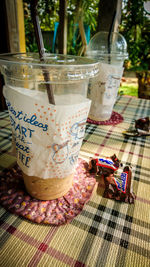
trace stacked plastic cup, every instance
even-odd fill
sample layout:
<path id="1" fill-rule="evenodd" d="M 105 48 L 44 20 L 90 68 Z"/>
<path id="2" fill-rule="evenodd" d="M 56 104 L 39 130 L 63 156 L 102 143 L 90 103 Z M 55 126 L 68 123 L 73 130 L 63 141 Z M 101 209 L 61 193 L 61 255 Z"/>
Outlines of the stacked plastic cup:
<path id="1" fill-rule="evenodd" d="M 108 32 L 98 32 L 90 41 L 87 50 L 86 55 L 87 57 L 95 59 L 99 61 L 99 74 L 95 80 L 91 81 L 88 90 L 88 98 L 92 100 L 91 109 L 90 108 L 89 118 L 93 120 L 99 121 L 103 121 L 108 120 L 111 116 L 115 102 L 116 102 L 118 91 L 123 72 L 123 66 L 124 60 L 128 58 L 127 48 L 127 44 L 125 38 L 120 34 L 116 32 L 112 32 L 110 35 Z"/>
<path id="2" fill-rule="evenodd" d="M 81 145 L 84 135 L 86 122 L 90 107 L 91 102 L 87 97 L 87 91 L 89 79 L 97 75 L 99 71 L 98 63 L 94 60 L 81 57 L 48 54 L 40 61 L 38 53 L 28 54 L 14 54 L 0 55 L 0 64 L 1 70 L 4 76 L 5 84 L 3 91 L 8 108 L 12 128 L 13 140 L 13 144 L 16 151 L 16 156 L 18 164 L 22 170 L 25 185 L 28 192 L 35 198 L 45 200 L 54 199 L 63 196 L 69 190 L 72 185 L 75 168 L 76 168 Z M 49 89 L 53 95 L 55 104 L 49 103 Z"/>

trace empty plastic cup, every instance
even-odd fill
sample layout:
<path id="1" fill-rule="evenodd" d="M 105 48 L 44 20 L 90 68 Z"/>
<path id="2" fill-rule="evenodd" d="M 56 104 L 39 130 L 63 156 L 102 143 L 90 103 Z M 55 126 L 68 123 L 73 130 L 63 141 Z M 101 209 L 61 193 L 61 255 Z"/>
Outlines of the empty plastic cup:
<path id="1" fill-rule="evenodd" d="M 95 59 L 99 61 L 99 75 L 92 81 L 90 83 L 88 91 L 88 98 L 92 100 L 89 116 L 90 119 L 98 121 L 103 121 L 108 120 L 111 116 L 113 109 L 117 96 L 123 71 L 123 64 L 125 59 L 128 58 L 127 48 L 127 44 L 124 38 L 121 34 L 114 32 L 109 36 L 109 32 L 98 32 L 90 41 L 87 50 L 86 55 L 87 57 Z"/>

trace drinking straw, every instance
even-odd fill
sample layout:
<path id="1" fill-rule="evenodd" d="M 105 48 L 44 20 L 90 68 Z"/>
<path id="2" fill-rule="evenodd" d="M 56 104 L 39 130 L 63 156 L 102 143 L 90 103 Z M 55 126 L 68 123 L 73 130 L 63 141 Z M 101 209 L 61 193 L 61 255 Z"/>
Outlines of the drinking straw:
<path id="1" fill-rule="evenodd" d="M 108 63 L 111 64 L 111 55 L 110 57 L 111 49 L 111 39 L 110 41 L 112 30 L 113 30 L 113 26 L 115 21 L 116 14 L 116 10 L 113 15 L 112 22 L 109 29 L 108 38 Z"/>
<path id="2" fill-rule="evenodd" d="M 40 26 L 38 14 L 37 10 L 37 6 L 38 0 L 32 0 L 31 3 L 31 17 L 33 22 L 35 34 L 37 44 L 38 48 L 39 56 L 41 61 L 44 61 L 44 55 L 45 51 L 44 46 L 43 39 Z M 46 86 L 49 102 L 50 103 L 55 105 L 55 102 L 52 87 L 50 83 L 49 82 L 50 80 L 48 70 L 44 66 L 42 67 L 44 79 L 46 84 Z"/>

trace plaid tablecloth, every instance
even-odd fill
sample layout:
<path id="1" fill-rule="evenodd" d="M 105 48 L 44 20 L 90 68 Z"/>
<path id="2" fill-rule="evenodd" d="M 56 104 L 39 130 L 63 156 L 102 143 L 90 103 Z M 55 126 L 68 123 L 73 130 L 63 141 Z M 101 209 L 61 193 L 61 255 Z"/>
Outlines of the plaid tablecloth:
<path id="1" fill-rule="evenodd" d="M 137 198 L 134 205 L 127 204 L 103 198 L 102 195 L 104 189 L 100 182 L 97 183 L 91 199 L 84 207 L 83 211 L 69 224 L 57 227 L 46 225 L 39 225 L 23 219 L 8 212 L 3 208 L 0 209 L 0 244 L 1 248 L 0 255 L 0 266 L 6 267 L 27 266 L 50 266 L 54 267 L 58 266 L 91 267 L 101 267 L 105 266 L 110 267 L 114 266 L 123 267 L 131 267 L 135 266 L 140 267 L 146 267 L 150 266 L 150 137 L 129 138 L 122 135 L 122 131 L 134 124 L 134 120 L 146 116 L 150 116 L 150 101 L 128 97 L 119 97 L 116 103 L 114 110 L 118 112 L 124 117 L 124 121 L 120 124 L 113 126 L 99 126 L 87 123 L 86 132 L 80 155 L 81 158 L 88 160 L 89 156 L 93 156 L 98 154 L 104 156 L 110 156 L 115 152 L 118 157 L 123 163 L 132 165 L 132 171 L 133 175 L 132 182 L 132 186 Z M 10 153 L 11 143 L 11 129 L 7 111 L 0 113 L 0 123 L 1 127 L 0 134 L 0 170 L 13 166 L 15 162 L 15 157 Z"/>

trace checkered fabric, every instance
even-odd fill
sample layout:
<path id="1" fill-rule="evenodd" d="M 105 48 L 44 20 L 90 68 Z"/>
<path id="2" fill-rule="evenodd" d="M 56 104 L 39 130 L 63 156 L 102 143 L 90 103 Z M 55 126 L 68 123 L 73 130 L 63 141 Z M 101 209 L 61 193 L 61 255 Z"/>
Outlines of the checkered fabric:
<path id="1" fill-rule="evenodd" d="M 122 123 L 115 125 L 97 125 L 87 124 L 84 141 L 80 153 L 80 157 L 88 161 L 90 156 L 110 156 L 115 152 L 118 158 L 125 164 L 131 164 L 133 176 L 132 179 L 132 186 L 137 198 L 134 205 L 123 203 L 101 197 L 103 196 L 104 187 L 101 181 L 97 182 L 92 197 L 79 215 L 68 224 L 60 227 L 54 226 L 40 225 L 27 221 L 8 212 L 3 208 L 0 209 L 0 244 L 1 248 L 0 255 L 0 266 L 7 267 L 25 266 L 32 267 L 36 266 L 43 267 L 63 267 L 67 266 L 82 267 L 146 267 L 150 266 L 150 167 L 150 137 L 129 137 L 123 136 L 122 132 L 134 124 L 135 119 L 147 116 L 150 116 L 150 101 L 128 97 L 118 97 L 114 110 L 122 115 L 124 119 Z M 15 162 L 15 158 L 10 150 L 11 146 L 11 130 L 7 111 L 0 114 L 0 122 L 1 126 L 0 137 L 0 170 L 13 166 Z"/>

